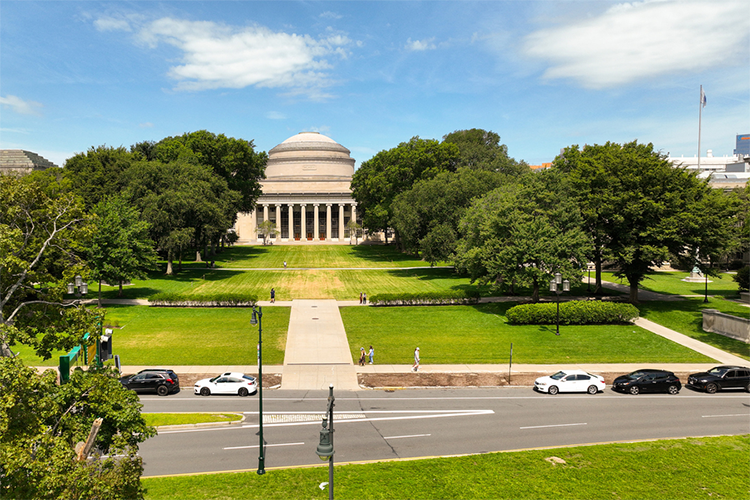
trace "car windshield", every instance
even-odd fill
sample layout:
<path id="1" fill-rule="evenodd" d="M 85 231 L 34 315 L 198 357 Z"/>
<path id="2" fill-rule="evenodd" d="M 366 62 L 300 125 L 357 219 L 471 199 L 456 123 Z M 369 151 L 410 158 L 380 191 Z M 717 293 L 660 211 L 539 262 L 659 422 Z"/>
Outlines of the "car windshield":
<path id="1" fill-rule="evenodd" d="M 551 379 L 555 380 L 559 380 L 567 375 L 566 374 L 566 373 L 562 371 L 560 371 L 550 376 Z"/>
<path id="2" fill-rule="evenodd" d="M 644 376 L 645 374 L 644 372 L 640 371 L 636 371 L 631 373 L 626 376 L 628 379 L 635 380 L 640 378 Z"/>
<path id="3" fill-rule="evenodd" d="M 728 369 L 720 367 L 716 367 L 709 370 L 708 373 L 712 375 L 718 376 L 722 376 L 727 370 Z"/>
<path id="4" fill-rule="evenodd" d="M 221 377 L 221 375 L 214 377 L 208 380 L 212 383 L 217 382 L 215 381 Z"/>

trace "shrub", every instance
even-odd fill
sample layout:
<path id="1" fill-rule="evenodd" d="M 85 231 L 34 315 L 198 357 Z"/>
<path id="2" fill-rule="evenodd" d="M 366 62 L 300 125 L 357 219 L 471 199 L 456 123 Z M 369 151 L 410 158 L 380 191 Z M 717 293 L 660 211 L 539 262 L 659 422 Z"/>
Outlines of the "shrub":
<path id="1" fill-rule="evenodd" d="M 251 307 L 257 303 L 257 297 L 252 295 L 228 293 L 207 295 L 187 294 L 164 292 L 149 297 L 149 301 L 152 306 L 163 307 Z"/>
<path id="2" fill-rule="evenodd" d="M 560 324 L 569 325 L 600 324 L 619 324 L 632 322 L 640 315 L 637 308 L 631 304 L 596 301 L 570 301 L 560 303 Z M 519 304 L 507 310 L 506 315 L 508 322 L 514 324 L 557 324 L 557 305 L 553 303 Z"/>
<path id="3" fill-rule="evenodd" d="M 738 288 L 740 292 L 745 292 L 749 291 L 750 287 L 750 266 L 745 266 L 738 270 L 736 275 L 732 279 L 738 284 Z"/>
<path id="4" fill-rule="evenodd" d="M 405 293 L 377 294 L 367 298 L 372 305 L 383 306 L 412 305 L 461 305 L 474 304 L 478 303 L 480 295 L 478 290 L 470 289 L 472 290 L 463 290 L 432 292 L 416 293 Z"/>

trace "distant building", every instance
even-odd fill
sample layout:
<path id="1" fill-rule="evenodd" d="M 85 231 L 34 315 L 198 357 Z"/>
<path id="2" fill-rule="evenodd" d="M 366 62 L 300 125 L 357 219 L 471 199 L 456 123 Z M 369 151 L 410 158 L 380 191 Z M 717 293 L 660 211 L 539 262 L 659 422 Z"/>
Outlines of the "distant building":
<path id="1" fill-rule="evenodd" d="M 552 167 L 552 163 L 550 162 L 548 163 L 543 163 L 540 165 L 530 165 L 529 168 L 533 171 L 542 171 L 548 169 Z"/>
<path id="2" fill-rule="evenodd" d="M 736 147 L 734 151 L 734 155 L 743 157 L 750 156 L 750 134 L 736 135 Z"/>
<path id="3" fill-rule="evenodd" d="M 25 173 L 29 173 L 35 170 L 44 170 L 53 167 L 57 167 L 57 165 L 35 153 L 29 151 L 16 149 L 4 149 L 0 151 L 0 174 L 14 172 Z"/>

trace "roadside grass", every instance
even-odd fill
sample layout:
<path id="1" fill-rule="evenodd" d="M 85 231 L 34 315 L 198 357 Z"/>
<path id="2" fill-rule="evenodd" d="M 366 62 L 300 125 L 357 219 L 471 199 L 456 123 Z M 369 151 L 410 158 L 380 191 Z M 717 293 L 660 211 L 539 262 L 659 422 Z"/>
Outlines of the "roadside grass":
<path id="1" fill-rule="evenodd" d="M 650 320 L 700 341 L 750 361 L 750 345 L 718 334 L 702 331 L 702 309 L 715 309 L 721 312 L 745 318 L 750 318 L 750 308 L 736 302 L 717 297 L 709 298 L 709 303 L 704 303 L 702 298 L 688 298 L 678 301 L 644 301 L 638 305 L 642 317 Z"/>
<path id="2" fill-rule="evenodd" d="M 247 308 L 160 308 L 144 306 L 128 306 L 112 305 L 106 307 L 106 324 L 114 327 L 113 340 L 114 353 L 119 354 L 122 365 L 257 365 L 257 353 L 258 327 L 249 325 L 251 310 Z M 287 307 L 265 307 L 263 311 L 262 325 L 263 331 L 263 363 L 270 365 L 283 364 L 285 346 L 291 308 Z M 58 356 L 44 362 L 27 348 L 20 353 L 25 364 L 33 366 L 56 366 L 59 361 Z"/>
<path id="3" fill-rule="evenodd" d="M 402 253 L 393 245 L 319 245 L 259 245 L 226 247 L 216 255 L 215 264 L 220 267 L 231 268 L 282 268 L 285 260 L 289 268 L 377 268 L 429 266 L 430 264 L 414 256 Z M 192 267 L 206 267 L 206 263 L 183 259 L 183 266 Z M 448 265 L 444 261 L 437 265 Z"/>
<path id="4" fill-rule="evenodd" d="M 153 426 L 180 425 L 204 423 L 230 422 L 242 420 L 242 415 L 234 413 L 142 413 L 147 425 Z"/>
<path id="5" fill-rule="evenodd" d="M 650 272 L 641 283 L 639 289 L 665 294 L 705 296 L 705 282 L 687 282 L 681 281 L 690 273 L 678 271 L 679 272 Z M 732 278 L 733 274 L 721 273 L 720 277 L 708 277 L 712 282 L 708 284 L 708 296 L 713 295 L 739 299 L 737 284 Z M 628 286 L 628 281 L 617 278 L 611 272 L 602 272 L 602 279 L 608 281 Z"/>
<path id="6" fill-rule="evenodd" d="M 420 347 L 421 364 L 473 364 L 508 363 L 511 342 L 513 344 L 513 362 L 526 364 L 589 363 L 681 363 L 711 363 L 712 359 L 633 325 L 560 326 L 560 336 L 555 336 L 555 325 L 508 325 L 504 314 L 513 303 L 492 303 L 473 306 L 399 307 L 342 307 L 340 310 L 354 361 L 359 358 L 359 348 L 374 345 L 376 364 L 412 364 L 414 348 Z"/>
<path id="7" fill-rule="evenodd" d="M 750 454 L 750 436 L 744 435 L 622 443 L 441 458 L 335 466 L 335 497 L 341 499 L 525 499 L 588 500 L 695 499 L 718 498 L 737 500 L 748 498 L 750 491 L 747 469 L 747 458 Z M 141 480 L 148 500 L 173 499 L 327 499 L 329 491 L 318 486 L 328 480 L 327 466 L 321 467 L 267 470 L 265 475 L 259 476 L 254 472 L 145 478 Z M 559 456 L 565 464 L 554 464 L 546 459 Z"/>

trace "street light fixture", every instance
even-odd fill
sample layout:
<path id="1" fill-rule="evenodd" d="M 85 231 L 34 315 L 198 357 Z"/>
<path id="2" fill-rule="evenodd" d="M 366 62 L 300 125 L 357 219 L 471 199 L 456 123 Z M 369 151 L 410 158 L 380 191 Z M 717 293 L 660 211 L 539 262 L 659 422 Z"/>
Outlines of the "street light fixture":
<path id="1" fill-rule="evenodd" d="M 84 281 L 80 275 L 76 275 L 73 282 L 67 284 L 67 294 L 74 294 L 75 292 L 77 298 L 79 298 L 83 295 L 84 297 L 88 292 L 88 283 Z"/>
<path id="2" fill-rule="evenodd" d="M 250 324 L 253 326 L 258 325 L 258 340 L 257 349 L 258 371 L 258 382 L 259 412 L 259 449 L 260 447 L 259 463 L 257 473 L 259 475 L 265 474 L 264 461 L 263 417 L 262 380 L 262 307 L 258 306 L 258 310 L 253 306 Z"/>
<path id="3" fill-rule="evenodd" d="M 333 500 L 333 460 L 334 452 L 333 435 L 334 431 L 333 424 L 333 408 L 335 399 L 333 395 L 333 384 L 330 384 L 329 389 L 328 405 L 327 410 L 327 415 L 323 417 L 322 426 L 320 433 L 320 440 L 316 452 L 322 461 L 329 460 L 329 500 Z"/>
<path id="4" fill-rule="evenodd" d="M 591 293 L 590 285 L 590 281 L 591 271 L 595 269 L 595 264 L 592 262 L 588 262 L 590 263 L 587 263 L 588 276 L 587 289 L 587 293 Z"/>
<path id="5" fill-rule="evenodd" d="M 550 282 L 550 291 L 555 293 L 557 296 L 557 312 L 556 331 L 556 335 L 560 336 L 559 325 L 560 295 L 561 291 L 567 292 L 570 291 L 570 283 L 567 279 L 563 281 L 561 273 L 558 272 Z M 562 284 L 562 290 L 560 290 L 560 286 L 558 286 Z"/>

